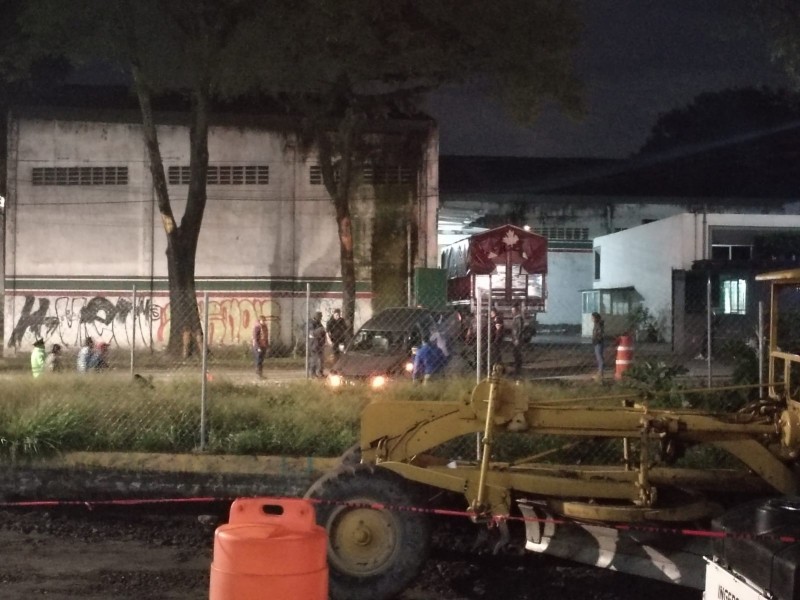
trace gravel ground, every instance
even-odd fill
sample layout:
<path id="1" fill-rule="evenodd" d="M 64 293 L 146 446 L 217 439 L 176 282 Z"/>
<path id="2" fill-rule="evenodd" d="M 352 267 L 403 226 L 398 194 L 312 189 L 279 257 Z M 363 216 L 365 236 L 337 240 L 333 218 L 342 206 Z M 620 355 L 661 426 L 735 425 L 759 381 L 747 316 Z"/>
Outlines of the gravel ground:
<path id="1" fill-rule="evenodd" d="M 208 577 L 213 551 L 213 532 L 225 520 L 227 506 L 203 507 L 205 515 L 184 511 L 105 507 L 92 510 L 76 507 L 31 511 L 0 510 L 0 598 L 11 600 L 37 598 L 53 600 L 150 599 L 177 600 L 208 598 Z M 701 592 L 528 554 L 499 556 L 458 550 L 463 546 L 468 547 L 466 529 L 449 526 L 441 528 L 435 537 L 433 556 L 417 583 L 403 594 L 402 600 L 470 600 L 477 599 L 532 600 L 639 600 L 644 597 L 669 598 L 676 600 L 700 600 Z"/>

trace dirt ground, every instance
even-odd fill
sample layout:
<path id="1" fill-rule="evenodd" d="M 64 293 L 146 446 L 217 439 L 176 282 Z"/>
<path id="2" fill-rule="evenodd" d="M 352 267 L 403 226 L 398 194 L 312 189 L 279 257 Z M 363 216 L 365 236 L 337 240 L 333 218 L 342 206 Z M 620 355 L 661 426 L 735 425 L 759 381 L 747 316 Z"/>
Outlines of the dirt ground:
<path id="1" fill-rule="evenodd" d="M 128 508 L 96 508 L 70 507 L 32 511 L 0 510 L 0 598 L 7 600 L 25 600 L 42 597 L 51 600 L 194 600 L 208 598 L 208 579 L 213 550 L 213 532 L 227 513 L 225 507 L 217 507 L 203 515 L 193 512 L 168 513 Z M 480 599 L 529 600 L 638 600 L 647 596 L 680 600 L 700 600 L 701 592 L 533 555 L 498 556 L 459 551 L 446 534 L 436 541 L 432 558 L 416 584 L 402 595 L 400 600 L 476 600 Z"/>

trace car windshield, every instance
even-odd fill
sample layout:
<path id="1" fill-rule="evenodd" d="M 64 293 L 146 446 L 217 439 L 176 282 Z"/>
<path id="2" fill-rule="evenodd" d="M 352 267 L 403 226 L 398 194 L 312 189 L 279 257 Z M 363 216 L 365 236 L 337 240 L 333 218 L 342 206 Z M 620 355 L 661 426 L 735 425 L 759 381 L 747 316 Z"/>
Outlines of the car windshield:
<path id="1" fill-rule="evenodd" d="M 404 332 L 371 330 L 361 330 L 356 335 L 351 348 L 355 351 L 373 354 L 390 354 L 399 351 L 405 350 L 407 346 L 406 342 L 407 336 Z"/>

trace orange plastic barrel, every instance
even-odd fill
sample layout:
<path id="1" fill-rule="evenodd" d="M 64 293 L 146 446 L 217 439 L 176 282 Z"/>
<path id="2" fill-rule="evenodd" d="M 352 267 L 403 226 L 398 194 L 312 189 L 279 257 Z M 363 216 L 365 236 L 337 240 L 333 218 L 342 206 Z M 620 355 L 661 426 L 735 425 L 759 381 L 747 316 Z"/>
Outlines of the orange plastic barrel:
<path id="1" fill-rule="evenodd" d="M 627 335 L 623 335 L 619 337 L 616 358 L 615 380 L 620 380 L 623 376 L 624 373 L 632 363 L 633 359 L 633 340 L 631 336 Z"/>
<path id="2" fill-rule="evenodd" d="M 249 498 L 235 500 L 231 506 L 229 522 L 217 528 L 215 533 L 213 559 L 211 567 L 209 600 L 328 600 L 328 571 L 326 559 L 327 538 L 325 529 L 316 524 L 314 508 L 308 501 L 300 499 Z"/>

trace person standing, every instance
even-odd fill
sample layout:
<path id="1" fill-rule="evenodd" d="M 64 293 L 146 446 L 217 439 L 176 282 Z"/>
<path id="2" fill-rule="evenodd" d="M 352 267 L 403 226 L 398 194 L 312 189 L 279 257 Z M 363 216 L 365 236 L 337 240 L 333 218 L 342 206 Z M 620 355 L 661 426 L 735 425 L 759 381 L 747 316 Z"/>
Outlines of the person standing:
<path id="1" fill-rule="evenodd" d="M 592 339 L 592 343 L 594 351 L 597 368 L 597 373 L 594 378 L 597 381 L 602 381 L 604 368 L 604 322 L 598 312 L 593 312 L 591 316 L 593 321 Z"/>
<path id="2" fill-rule="evenodd" d="M 493 370 L 494 366 L 501 363 L 501 348 L 504 330 L 504 321 L 502 315 L 500 315 L 496 308 L 492 308 L 490 312 L 490 332 L 489 339 L 491 355 L 491 370 Z"/>
<path id="3" fill-rule="evenodd" d="M 269 333 L 266 315 L 261 315 L 257 323 L 254 327 L 252 334 L 252 345 L 255 367 L 255 371 L 258 378 L 263 378 L 263 365 L 269 345 Z"/>
<path id="4" fill-rule="evenodd" d="M 95 348 L 89 359 L 88 366 L 90 370 L 103 371 L 109 368 L 108 357 L 109 343 L 101 342 L 95 345 Z"/>
<path id="5" fill-rule="evenodd" d="M 48 372 L 54 373 L 61 372 L 63 369 L 61 353 L 61 346 L 58 344 L 53 344 L 51 348 L 51 352 L 47 355 L 45 367 Z"/>
<path id="6" fill-rule="evenodd" d="M 322 323 L 322 312 L 317 311 L 309 326 L 309 375 L 312 377 L 324 377 L 324 372 L 323 368 L 324 360 L 324 350 L 326 343 L 326 330 Z"/>
<path id="7" fill-rule="evenodd" d="M 334 360 L 338 360 L 342 350 L 340 346 L 344 344 L 347 332 L 347 323 L 342 317 L 340 308 L 336 308 L 327 322 L 326 327 L 327 333 L 331 341 Z"/>
<path id="8" fill-rule="evenodd" d="M 521 305 L 517 302 L 512 307 L 512 312 L 511 335 L 513 348 L 514 372 L 515 376 L 520 377 L 522 369 L 522 352 L 524 341 L 525 322 L 521 310 Z"/>
<path id="9" fill-rule="evenodd" d="M 80 373 L 87 373 L 90 369 L 90 362 L 94 352 L 94 341 L 92 337 L 87 336 L 77 356 L 77 371 Z"/>
<path id="10" fill-rule="evenodd" d="M 412 375 L 412 381 L 427 383 L 431 377 L 442 371 L 445 365 L 446 359 L 444 355 L 437 345 L 431 341 L 429 337 L 426 337 L 414 357 Z"/>
<path id="11" fill-rule="evenodd" d="M 30 359 L 32 375 L 35 378 L 40 377 L 44 371 L 46 358 L 45 345 L 44 341 L 41 339 L 37 339 L 34 343 Z"/>

